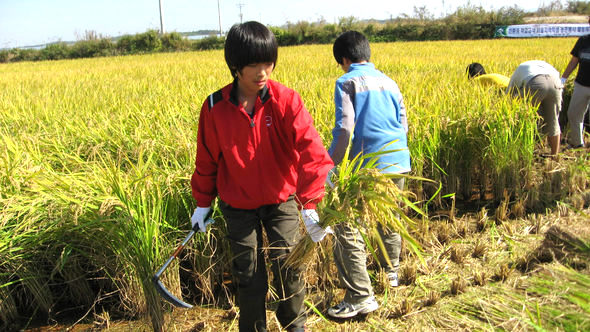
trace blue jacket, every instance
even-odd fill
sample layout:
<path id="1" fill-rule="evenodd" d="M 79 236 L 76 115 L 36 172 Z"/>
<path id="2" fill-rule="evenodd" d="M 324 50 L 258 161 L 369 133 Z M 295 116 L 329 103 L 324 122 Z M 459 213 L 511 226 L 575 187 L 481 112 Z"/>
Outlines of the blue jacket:
<path id="1" fill-rule="evenodd" d="M 359 153 L 365 154 L 379 151 L 400 150 L 381 155 L 378 163 L 383 172 L 392 173 L 402 173 L 410 171 L 410 155 L 407 144 L 407 135 L 408 127 L 405 107 L 401 93 L 396 83 L 391 79 L 375 68 L 373 63 L 351 63 L 349 71 L 338 79 L 335 86 L 335 126 L 332 132 L 333 140 L 328 152 L 337 166 L 342 160 L 352 134 L 352 145 L 349 157 L 351 159 Z M 385 146 L 395 140 L 398 140 L 392 144 Z"/>

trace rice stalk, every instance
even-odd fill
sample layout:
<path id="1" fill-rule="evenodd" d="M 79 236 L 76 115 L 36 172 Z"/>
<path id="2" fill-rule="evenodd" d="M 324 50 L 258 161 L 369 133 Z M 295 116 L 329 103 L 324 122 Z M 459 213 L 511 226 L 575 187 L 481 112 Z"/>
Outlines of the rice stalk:
<path id="1" fill-rule="evenodd" d="M 166 196 L 150 173 L 152 155 L 148 154 L 143 162 L 135 167 L 136 178 L 126 179 L 121 176 L 115 165 L 105 168 L 110 170 L 110 177 L 113 195 L 121 202 L 122 208 L 117 216 L 116 222 L 110 230 L 112 236 L 115 240 L 114 245 L 111 249 L 118 255 L 118 259 L 126 266 L 127 274 L 133 277 L 140 286 L 143 294 L 154 331 L 162 331 L 164 327 L 164 319 L 162 302 L 151 281 L 152 276 L 158 265 L 163 259 L 161 251 L 163 247 L 160 231 L 160 224 L 166 224 Z"/>

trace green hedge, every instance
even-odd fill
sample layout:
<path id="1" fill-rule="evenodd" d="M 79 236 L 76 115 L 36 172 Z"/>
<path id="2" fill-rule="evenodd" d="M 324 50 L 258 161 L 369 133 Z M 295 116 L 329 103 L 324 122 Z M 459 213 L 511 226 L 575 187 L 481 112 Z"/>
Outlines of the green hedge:
<path id="1" fill-rule="evenodd" d="M 504 7 L 495 11 L 487 11 L 480 7 L 468 5 L 459 8 L 453 13 L 439 19 L 430 18 L 427 12 L 417 11 L 413 17 L 406 16 L 385 21 L 360 21 L 353 17 L 340 18 L 338 23 L 327 23 L 323 20 L 312 23 L 304 21 L 289 23 L 282 27 L 269 27 L 275 35 L 280 46 L 286 46 L 304 44 L 321 44 L 332 43 L 338 35 L 345 31 L 356 30 L 364 32 L 371 42 L 473 39 L 486 39 L 494 37 L 495 26 L 523 23 L 524 11 L 516 7 Z M 196 50 L 223 49 L 224 37 L 213 36 L 197 40 L 190 40 L 175 31 L 161 35 L 155 30 L 150 30 L 144 33 L 123 36 L 115 40 L 108 38 L 99 38 L 94 34 L 89 34 L 88 40 L 79 41 L 71 45 L 64 43 L 51 44 L 41 50 L 31 50 L 15 49 L 0 51 L 0 62 L 51 60 L 161 52 Z"/>
<path id="2" fill-rule="evenodd" d="M 161 35 L 155 30 L 150 30 L 144 33 L 133 35 L 126 35 L 114 40 L 107 38 L 98 38 L 86 40 L 82 40 L 70 45 L 66 43 L 62 42 L 50 44 L 42 49 L 21 49 L 17 48 L 0 51 L 0 63 L 16 62 L 21 61 L 31 61 L 54 60 L 97 57 L 123 55 L 147 53 L 213 49 L 218 49 L 223 47 L 224 39 L 214 36 L 205 38 L 200 40 L 192 41 L 184 37 L 180 33 L 174 32 L 168 33 Z"/>

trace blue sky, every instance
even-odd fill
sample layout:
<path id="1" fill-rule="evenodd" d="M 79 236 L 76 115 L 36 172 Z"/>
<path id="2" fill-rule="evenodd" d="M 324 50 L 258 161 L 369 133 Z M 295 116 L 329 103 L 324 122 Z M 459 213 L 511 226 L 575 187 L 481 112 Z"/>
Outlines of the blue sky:
<path id="1" fill-rule="evenodd" d="M 8 48 L 35 45 L 58 41 L 75 41 L 84 37 L 86 31 L 94 31 L 100 35 L 110 37 L 144 32 L 150 29 L 160 29 L 159 0 L 0 0 L 0 48 Z M 181 32 L 208 29 L 219 30 L 219 14 L 220 12 L 222 29 L 226 32 L 232 24 L 240 22 L 240 8 L 243 21 L 256 20 L 269 25 L 280 26 L 288 21 L 295 22 L 303 20 L 314 22 L 322 18 L 330 23 L 337 22 L 339 17 L 347 17 L 384 19 L 405 14 L 412 15 L 414 7 L 426 6 L 435 17 L 452 12 L 458 7 L 466 4 L 468 0 L 428 0 L 406 1 L 382 0 L 253 0 L 161 0 L 165 32 L 174 31 Z M 516 4 L 521 8 L 527 10 L 534 10 L 548 1 L 538 0 L 510 0 L 480 1 L 474 0 L 469 3 L 489 10 Z"/>

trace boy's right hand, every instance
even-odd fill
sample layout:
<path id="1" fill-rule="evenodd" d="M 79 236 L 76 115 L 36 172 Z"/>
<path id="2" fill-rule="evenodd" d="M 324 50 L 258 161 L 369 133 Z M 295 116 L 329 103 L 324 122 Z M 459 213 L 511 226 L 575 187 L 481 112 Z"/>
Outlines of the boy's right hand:
<path id="1" fill-rule="evenodd" d="M 302 212 L 302 216 L 307 233 L 309 234 L 313 242 L 318 242 L 322 240 L 328 233 L 332 234 L 333 232 L 330 226 L 323 228 L 319 225 L 319 217 L 315 209 L 303 209 Z"/>
<path id="2" fill-rule="evenodd" d="M 205 223 L 205 219 L 207 218 L 208 214 L 211 209 L 211 207 L 197 207 L 194 212 L 191 218 L 192 229 L 196 231 L 195 227 L 198 226 L 199 231 L 204 232 L 206 232 L 206 225 L 210 223 Z"/>
<path id="3" fill-rule="evenodd" d="M 325 183 L 332 189 L 336 188 L 335 187 L 335 186 L 331 179 L 333 175 L 335 175 L 334 168 L 328 172 Z"/>

